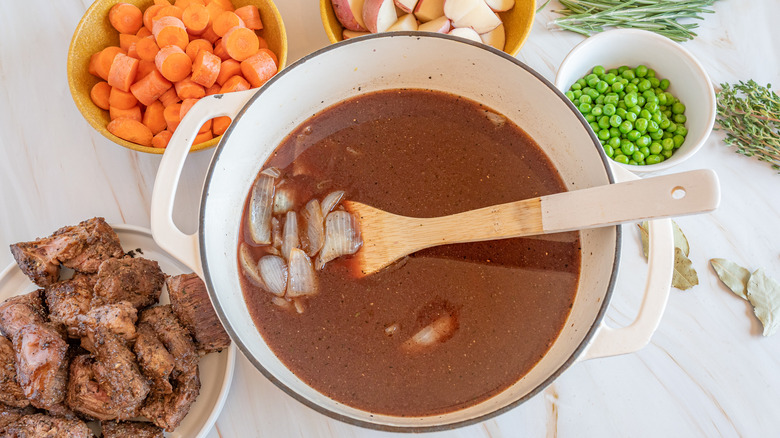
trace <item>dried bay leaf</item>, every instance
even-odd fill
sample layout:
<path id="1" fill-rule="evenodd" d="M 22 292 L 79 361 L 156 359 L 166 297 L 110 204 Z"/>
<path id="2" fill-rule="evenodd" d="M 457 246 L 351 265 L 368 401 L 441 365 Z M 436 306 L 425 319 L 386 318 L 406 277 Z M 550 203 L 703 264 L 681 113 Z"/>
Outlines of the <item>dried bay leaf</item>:
<path id="1" fill-rule="evenodd" d="M 647 258 L 649 254 L 649 238 L 648 223 L 649 222 L 645 221 L 637 225 L 639 226 L 640 234 L 642 243 L 643 255 Z"/>
<path id="2" fill-rule="evenodd" d="M 674 241 L 674 246 L 681 249 L 684 255 L 688 258 L 690 251 L 690 247 L 687 238 L 682 231 L 676 222 L 672 221 Z M 645 221 L 640 224 L 638 224 L 644 255 L 647 259 L 649 251 L 649 239 L 648 222 Z"/>
<path id="3" fill-rule="evenodd" d="M 780 323 L 780 283 L 765 274 L 763 269 L 759 268 L 751 275 L 747 285 L 747 298 L 754 307 L 754 312 L 756 316 L 762 323 L 764 328 L 763 333 L 764 336 L 769 336 L 775 333 Z"/>
<path id="4" fill-rule="evenodd" d="M 676 247 L 675 250 L 675 254 L 674 271 L 672 281 L 672 286 L 681 290 L 686 290 L 691 288 L 699 283 L 698 276 L 691 262 L 681 249 Z"/>
<path id="5" fill-rule="evenodd" d="M 744 299 L 748 301 L 747 292 L 747 285 L 752 273 L 745 268 L 740 266 L 735 263 L 725 259 L 719 258 L 714 258 L 709 261 L 716 272 L 720 280 L 734 293 Z"/>

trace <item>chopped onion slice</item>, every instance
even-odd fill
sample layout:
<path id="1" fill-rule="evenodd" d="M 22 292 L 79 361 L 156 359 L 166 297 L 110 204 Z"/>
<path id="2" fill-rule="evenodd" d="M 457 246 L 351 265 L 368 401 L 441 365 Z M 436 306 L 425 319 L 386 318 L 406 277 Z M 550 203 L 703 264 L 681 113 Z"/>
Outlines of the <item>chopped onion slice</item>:
<path id="1" fill-rule="evenodd" d="M 345 193 L 344 191 L 334 191 L 325 196 L 321 204 L 323 217 L 332 211 L 335 207 L 342 199 Z"/>
<path id="2" fill-rule="evenodd" d="M 250 235 L 254 242 L 258 244 L 271 244 L 271 222 L 272 204 L 274 192 L 274 183 L 275 179 L 266 175 L 260 175 L 254 183 L 252 191 L 249 209 L 249 227 Z"/>
<path id="3" fill-rule="evenodd" d="M 240 246 L 239 259 L 243 273 L 250 282 L 256 286 L 263 288 L 264 290 L 268 288 L 263 281 L 259 271 L 258 270 L 257 265 L 254 261 L 250 252 L 247 244 L 243 243 Z"/>
<path id="4" fill-rule="evenodd" d="M 275 191 L 273 207 L 273 215 L 282 215 L 293 209 L 295 200 L 295 195 L 292 189 L 284 186 L 283 182 L 278 184 Z"/>
<path id="5" fill-rule="evenodd" d="M 274 304 L 282 308 L 292 311 L 293 309 L 293 303 L 282 297 L 273 296 L 271 300 L 273 304 Z"/>
<path id="6" fill-rule="evenodd" d="M 322 269 L 326 263 L 336 258 L 344 255 L 353 254 L 359 249 L 362 244 L 359 227 L 357 222 L 351 214 L 342 210 L 337 210 L 328 214 L 325 220 L 325 238 L 322 250 L 317 258 L 316 265 L 317 269 Z"/>
<path id="7" fill-rule="evenodd" d="M 296 299 L 292 301 L 295 309 L 298 314 L 302 314 L 305 310 L 305 307 L 302 299 Z"/>
<path id="8" fill-rule="evenodd" d="M 506 122 L 506 118 L 502 115 L 491 111 L 485 110 L 484 112 L 486 116 L 496 127 L 500 127 L 504 125 Z"/>
<path id="9" fill-rule="evenodd" d="M 275 167 L 270 167 L 261 171 L 260 174 L 269 176 L 273 178 L 279 178 L 281 175 L 281 170 Z"/>
<path id="10" fill-rule="evenodd" d="M 281 252 L 282 250 L 282 256 L 289 260 L 291 249 L 300 247 L 297 214 L 293 211 L 289 212 L 287 212 L 283 230 Z"/>
<path id="11" fill-rule="evenodd" d="M 423 328 L 402 344 L 402 349 L 409 351 L 415 351 L 444 342 L 452 336 L 457 328 L 457 324 L 456 319 L 449 314 L 440 317 L 427 326 Z"/>
<path id="12" fill-rule="evenodd" d="M 282 234 L 282 227 L 280 221 L 275 217 L 271 218 L 272 241 L 272 245 L 275 249 L 280 250 L 283 241 Z"/>
<path id="13" fill-rule="evenodd" d="M 288 265 L 289 278 L 286 296 L 292 298 L 303 296 L 316 294 L 318 290 L 316 275 L 311 261 L 304 251 L 297 248 L 292 248 L 290 254 Z"/>
<path id="14" fill-rule="evenodd" d="M 384 331 L 387 336 L 391 337 L 397 333 L 400 327 L 398 323 L 394 323 L 390 325 L 385 327 Z"/>
<path id="15" fill-rule="evenodd" d="M 287 265 L 281 257 L 273 255 L 266 255 L 259 260 L 258 264 L 258 268 L 263 280 L 267 287 L 268 291 L 277 296 L 283 296 L 287 287 L 288 279 L 288 272 Z"/>
<path id="16" fill-rule="evenodd" d="M 324 242 L 324 219 L 319 201 L 313 199 L 309 201 L 301 212 L 301 218 L 303 222 L 301 237 L 301 246 L 310 257 L 314 257 L 322 247 Z"/>

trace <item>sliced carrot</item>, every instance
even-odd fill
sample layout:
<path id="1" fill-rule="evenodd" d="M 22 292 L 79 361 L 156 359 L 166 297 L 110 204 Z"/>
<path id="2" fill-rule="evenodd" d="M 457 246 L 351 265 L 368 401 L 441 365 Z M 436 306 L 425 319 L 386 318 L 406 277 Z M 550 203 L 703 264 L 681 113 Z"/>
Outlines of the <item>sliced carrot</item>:
<path id="1" fill-rule="evenodd" d="M 263 26 L 258 8 L 254 5 L 248 5 L 235 9 L 235 14 L 239 16 L 243 21 L 248 29 L 257 30 L 263 29 Z"/>
<path id="2" fill-rule="evenodd" d="M 181 100 L 175 90 L 175 87 L 171 87 L 169 90 L 164 93 L 159 97 L 159 101 L 166 107 L 167 107 L 173 104 L 179 103 Z"/>
<path id="3" fill-rule="evenodd" d="M 239 62 L 232 59 L 227 59 L 221 63 L 220 67 L 220 71 L 217 77 L 217 82 L 220 86 L 225 84 L 225 83 L 230 77 L 241 74 L 241 66 Z"/>
<path id="4" fill-rule="evenodd" d="M 140 60 L 134 83 L 135 82 L 138 82 L 149 74 L 153 71 L 156 71 L 156 67 L 153 61 Z"/>
<path id="5" fill-rule="evenodd" d="M 152 104 L 173 86 L 159 71 L 155 70 L 146 76 L 138 81 L 130 87 L 131 93 L 143 104 L 148 106 Z"/>
<path id="6" fill-rule="evenodd" d="M 167 125 L 164 116 L 164 110 L 165 108 L 160 101 L 156 101 L 148 106 L 144 112 L 142 120 L 142 123 L 148 127 L 153 134 L 157 134 L 166 129 Z"/>
<path id="7" fill-rule="evenodd" d="M 214 83 L 213 85 L 207 88 L 206 89 L 206 96 L 208 96 L 220 93 L 221 87 L 218 83 Z"/>
<path id="8" fill-rule="evenodd" d="M 240 62 L 257 53 L 259 48 L 259 41 L 254 31 L 248 28 L 242 27 L 234 27 L 226 33 L 222 39 L 222 44 L 230 57 Z"/>
<path id="9" fill-rule="evenodd" d="M 199 134 L 201 134 L 205 132 L 211 132 L 212 124 L 212 119 L 210 119 L 204 123 L 201 127 L 199 131 Z"/>
<path id="10" fill-rule="evenodd" d="M 217 56 L 223 61 L 228 61 L 226 60 L 232 59 L 228 53 L 225 47 L 222 43 L 222 39 L 217 40 L 214 45 L 214 49 L 213 53 Z"/>
<path id="11" fill-rule="evenodd" d="M 156 148 L 166 148 L 172 136 L 171 132 L 167 130 L 164 130 L 155 135 L 152 140 L 152 146 Z"/>
<path id="12" fill-rule="evenodd" d="M 176 91 L 178 95 L 182 100 L 193 99 L 199 99 L 205 96 L 205 91 L 204 87 L 199 84 L 195 83 L 192 79 L 188 77 L 174 84 Z"/>
<path id="13" fill-rule="evenodd" d="M 277 73 L 278 69 L 277 65 L 267 49 L 263 49 L 251 57 L 241 62 L 241 70 L 243 75 L 253 87 L 259 87 Z"/>
<path id="14" fill-rule="evenodd" d="M 216 81 L 220 71 L 221 61 L 219 57 L 205 50 L 201 50 L 196 56 L 192 68 L 192 81 L 205 87 L 211 87 Z"/>
<path id="15" fill-rule="evenodd" d="M 230 0 L 210 0 L 208 4 L 217 4 L 225 10 L 228 11 L 234 11 L 235 8 Z"/>
<path id="16" fill-rule="evenodd" d="M 210 16 L 208 10 L 204 5 L 193 2 L 183 10 L 182 20 L 187 29 L 190 34 L 200 34 L 206 29 L 210 22 Z"/>
<path id="17" fill-rule="evenodd" d="M 231 11 L 225 11 L 214 17 L 212 17 L 212 28 L 216 34 L 222 37 L 231 29 L 238 26 L 241 27 L 245 27 L 244 23 L 238 15 Z"/>
<path id="18" fill-rule="evenodd" d="M 88 67 L 88 71 L 91 75 L 95 76 L 99 76 L 97 69 L 97 65 L 99 61 L 99 56 L 102 52 L 97 52 L 91 55 Z"/>
<path id="19" fill-rule="evenodd" d="M 119 53 L 124 53 L 120 47 L 114 46 L 109 46 L 102 50 L 99 54 L 95 68 L 97 75 L 105 80 L 109 79 L 108 78 L 109 72 L 114 59 Z"/>
<path id="20" fill-rule="evenodd" d="M 220 91 L 222 93 L 226 93 L 239 91 L 243 91 L 247 90 L 251 88 L 249 82 L 239 74 L 228 79 L 222 87 Z"/>
<path id="21" fill-rule="evenodd" d="M 139 60 L 120 53 L 116 55 L 110 68 L 107 81 L 111 86 L 116 87 L 123 91 L 129 91 L 130 87 L 135 79 L 138 67 Z"/>
<path id="22" fill-rule="evenodd" d="M 212 128 L 212 132 L 216 135 L 222 135 L 227 129 L 230 126 L 231 120 L 228 116 L 222 116 L 221 117 L 217 117 L 213 119 Z"/>
<path id="23" fill-rule="evenodd" d="M 110 119 L 113 120 L 120 118 L 126 118 L 134 120 L 141 122 L 142 118 L 141 110 L 139 106 L 136 106 L 129 109 L 121 109 L 113 107 L 109 107 L 109 111 Z"/>
<path id="24" fill-rule="evenodd" d="M 164 117 L 166 121 L 169 131 L 173 132 L 178 126 L 181 120 L 180 112 L 182 104 L 176 103 L 165 107 L 164 113 Z"/>
<path id="25" fill-rule="evenodd" d="M 208 41 L 213 45 L 213 44 L 220 39 L 220 36 L 216 34 L 213 30 L 213 28 L 210 24 L 199 36 L 199 37 Z"/>
<path id="26" fill-rule="evenodd" d="M 153 36 L 149 36 L 144 38 L 139 39 L 136 43 L 136 50 L 140 59 L 147 61 L 154 61 L 159 48 Z"/>
<path id="27" fill-rule="evenodd" d="M 154 24 L 153 20 L 156 15 L 164 6 L 159 4 L 155 4 L 150 6 L 144 11 L 143 18 L 144 27 L 151 32 Z"/>
<path id="28" fill-rule="evenodd" d="M 204 39 L 193 39 L 188 45 L 185 50 L 188 56 L 192 59 L 194 64 L 197 55 L 199 51 L 204 50 L 213 53 L 213 48 L 212 44 L 208 41 Z"/>
<path id="29" fill-rule="evenodd" d="M 265 48 L 261 48 L 258 52 L 263 51 L 261 52 L 266 52 L 274 61 L 274 62 L 277 66 L 277 70 L 279 65 L 279 64 L 277 56 L 272 50 Z"/>
<path id="30" fill-rule="evenodd" d="M 143 15 L 140 9 L 134 5 L 126 3 L 118 3 L 109 10 L 109 21 L 114 28 L 121 33 L 134 34 L 140 29 L 143 24 Z"/>
<path id="31" fill-rule="evenodd" d="M 123 50 L 127 51 L 132 44 L 137 42 L 140 39 L 134 34 L 119 34 L 119 45 Z"/>
<path id="32" fill-rule="evenodd" d="M 262 37 L 260 36 L 258 36 L 259 46 L 261 49 L 266 48 L 266 49 L 269 48 L 267 41 Z"/>
<path id="33" fill-rule="evenodd" d="M 199 99 L 184 99 L 181 104 L 180 108 L 178 109 L 180 110 L 179 115 L 180 119 L 183 119 L 191 108 L 195 105 Z"/>
<path id="34" fill-rule="evenodd" d="M 128 56 L 132 58 L 140 60 L 140 58 L 137 52 L 136 47 L 136 43 L 132 43 L 134 44 L 131 44 L 127 51 L 127 56 Z"/>
<path id="35" fill-rule="evenodd" d="M 211 131 L 205 131 L 207 132 L 200 133 L 197 135 L 193 141 L 193 144 L 196 145 L 210 140 L 214 137 Z"/>
<path id="36" fill-rule="evenodd" d="M 176 46 L 169 46 L 161 48 L 155 58 L 155 63 L 158 70 L 165 78 L 172 82 L 177 82 L 187 77 L 191 73 L 192 61 L 180 47 Z"/>
<path id="37" fill-rule="evenodd" d="M 108 110 L 110 105 L 110 94 L 112 87 L 108 83 L 104 81 L 100 81 L 93 86 L 90 92 L 91 99 L 95 105 L 104 110 Z"/>
<path id="38" fill-rule="evenodd" d="M 149 128 L 139 121 L 132 119 L 122 117 L 112 120 L 107 126 L 108 131 L 120 138 L 144 146 L 151 146 L 153 136 Z"/>
<path id="39" fill-rule="evenodd" d="M 145 26 L 144 25 L 136 34 L 136 36 L 140 39 L 145 38 L 151 35 L 152 35 L 151 30 Z"/>
<path id="40" fill-rule="evenodd" d="M 164 17 L 169 16 L 174 17 L 181 20 L 183 11 L 182 9 L 172 5 L 167 6 L 163 6 L 156 14 L 152 19 L 153 24 L 158 20 Z"/>
<path id="41" fill-rule="evenodd" d="M 183 50 L 184 50 L 189 42 L 189 37 L 185 27 L 181 20 L 178 18 L 170 16 L 165 16 L 156 20 L 153 27 L 153 33 L 158 47 L 163 48 L 170 45 L 177 46 Z"/>
<path id="42" fill-rule="evenodd" d="M 138 105 L 138 101 L 132 93 L 123 91 L 115 87 L 112 87 L 109 96 L 109 105 L 116 108 L 121 109 L 130 109 Z"/>

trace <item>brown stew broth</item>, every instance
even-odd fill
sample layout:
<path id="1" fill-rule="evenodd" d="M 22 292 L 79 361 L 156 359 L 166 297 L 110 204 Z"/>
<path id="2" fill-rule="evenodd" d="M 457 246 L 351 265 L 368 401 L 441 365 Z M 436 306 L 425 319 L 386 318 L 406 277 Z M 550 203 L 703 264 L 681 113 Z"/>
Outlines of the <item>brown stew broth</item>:
<path id="1" fill-rule="evenodd" d="M 539 361 L 560 333 L 574 301 L 580 267 L 579 232 L 541 238 L 523 238 L 444 246 L 421 251 L 372 276 L 356 280 L 350 274 L 349 256 L 330 262 L 319 274 L 320 293 L 308 300 L 303 315 L 272 305 L 271 295 L 241 280 L 245 298 L 257 328 L 276 355 L 304 382 L 341 403 L 376 413 L 403 416 L 435 415 L 471 406 L 487 399 L 515 383 Z M 526 133 L 510 122 L 497 126 L 480 105 L 460 97 L 424 90 L 386 90 L 347 100 L 321 112 L 300 126 L 282 143 L 265 165 L 282 168 L 284 182 L 297 190 L 296 210 L 313 197 L 320 199 L 333 190 L 346 190 L 346 198 L 402 215 L 424 217 L 438 216 L 563 191 L 566 187 L 546 156 Z M 454 335 L 440 344 L 414 353 L 402 350 L 401 343 L 446 312 L 458 322 Z M 399 328 L 391 337 L 384 330 L 396 323 Z M 263 249 L 252 248 L 258 259 Z"/>

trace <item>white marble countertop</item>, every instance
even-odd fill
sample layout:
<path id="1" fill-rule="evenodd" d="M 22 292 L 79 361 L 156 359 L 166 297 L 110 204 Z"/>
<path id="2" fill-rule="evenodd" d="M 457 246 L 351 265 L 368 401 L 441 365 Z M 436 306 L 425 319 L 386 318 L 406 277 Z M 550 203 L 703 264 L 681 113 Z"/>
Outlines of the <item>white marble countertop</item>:
<path id="1" fill-rule="evenodd" d="M 780 334 L 765 339 L 749 305 L 722 286 L 707 262 L 712 257 L 727 257 L 752 270 L 761 266 L 780 280 L 780 176 L 766 164 L 736 155 L 722 143 L 723 134 L 715 132 L 696 156 L 672 171 L 711 167 L 718 173 L 722 186 L 722 206 L 711 214 L 678 219 L 690 242 L 693 263 L 701 283 L 689 291 L 672 290 L 666 313 L 650 344 L 638 353 L 575 364 L 539 395 L 501 416 L 470 427 L 430 435 L 462 437 L 703 436 L 780 437 Z M 70 98 L 65 71 L 68 43 L 79 19 L 89 5 L 90 0 L 20 1 L 3 0 L 0 7 L 0 247 L 48 234 L 61 226 L 95 216 L 104 216 L 110 222 L 149 226 L 151 193 L 160 157 L 133 152 L 111 143 L 87 125 Z M 721 0 L 697 31 L 700 36 L 684 46 L 699 58 L 715 84 L 751 79 L 780 86 L 780 3 L 776 0 Z M 328 418 L 296 402 L 264 378 L 245 358 L 239 357 L 230 395 L 210 437 L 376 437 L 390 434 L 354 427 Z M 583 37 L 568 32 L 550 32 L 545 25 L 553 16 L 554 2 L 537 15 L 533 31 L 518 57 L 551 81 L 563 57 Z M 328 43 L 321 25 L 316 1 L 276 0 L 288 27 L 290 62 Z M 634 231 L 628 229 L 618 288 L 607 316 L 614 324 L 628 323 L 638 305 L 644 265 Z M 194 231 L 202 181 L 213 151 L 192 154 L 186 164 L 174 216 L 185 230 Z M 13 262 L 9 251 L 0 251 L 0 269 Z"/>

